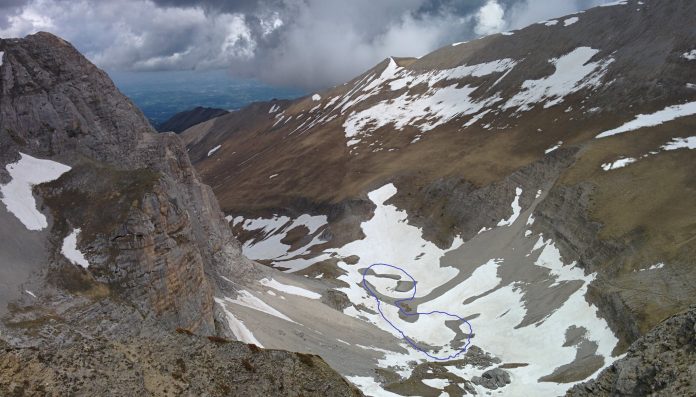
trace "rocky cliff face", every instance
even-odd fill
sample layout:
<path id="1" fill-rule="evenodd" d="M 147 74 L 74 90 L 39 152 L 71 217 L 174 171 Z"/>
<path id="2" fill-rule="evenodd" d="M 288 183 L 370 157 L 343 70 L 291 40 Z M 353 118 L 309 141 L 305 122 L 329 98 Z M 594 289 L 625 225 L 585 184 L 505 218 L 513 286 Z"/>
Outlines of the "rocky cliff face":
<path id="1" fill-rule="evenodd" d="M 696 386 L 693 381 L 696 370 L 696 308 L 692 308 L 667 319 L 633 344 L 628 350 L 625 357 L 605 369 L 595 380 L 573 387 L 566 396 L 690 396 L 696 394 Z"/>
<path id="2" fill-rule="evenodd" d="M 229 279 L 241 285 L 266 271 L 242 256 L 240 246 L 231 233 L 211 189 L 200 181 L 179 138 L 172 134 L 157 134 L 136 107 L 116 89 L 106 74 L 94 66 L 65 41 L 45 32 L 18 39 L 1 39 L 2 62 L 0 68 L 0 183 L 2 190 L 1 232 L 14 237 L 4 242 L 0 254 L 0 270 L 9 282 L 2 284 L 0 337 L 10 345 L 4 349 L 0 394 L 18 395 L 79 393 L 123 395 L 144 394 L 162 395 L 201 394 L 222 395 L 284 393 L 288 395 L 360 395 L 348 383 L 330 370 L 320 358 L 279 351 L 251 350 L 241 343 L 214 339 L 221 347 L 201 339 L 205 336 L 232 336 L 230 325 L 214 298 L 227 288 L 219 285 Z M 162 369 L 186 359 L 179 372 Z M 273 370 L 278 363 L 288 364 L 281 374 Z M 177 328 L 192 336 L 172 337 Z M 89 373 L 101 373 L 99 382 Z"/>

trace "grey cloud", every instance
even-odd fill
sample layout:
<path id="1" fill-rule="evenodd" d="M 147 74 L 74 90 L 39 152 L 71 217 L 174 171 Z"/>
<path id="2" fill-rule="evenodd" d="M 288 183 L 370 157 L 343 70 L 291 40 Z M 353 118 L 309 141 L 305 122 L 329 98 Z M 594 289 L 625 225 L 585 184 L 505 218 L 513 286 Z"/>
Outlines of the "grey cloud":
<path id="1" fill-rule="evenodd" d="M 340 83 L 371 67 L 388 56 L 420 56 L 450 42 L 467 40 L 481 33 L 520 27 L 529 23 L 579 10 L 606 0 L 329 0 L 152 0 L 120 0 L 116 2 L 95 0 L 76 2 L 65 0 L 5 0 L 0 7 L 0 35 L 23 35 L 38 30 L 49 30 L 68 39 L 100 66 L 110 69 L 151 70 L 228 68 L 233 74 L 260 79 L 273 84 L 318 88 Z M 13 18 L 11 24 L 2 25 L 2 16 L 17 15 L 23 10 L 28 17 Z"/>

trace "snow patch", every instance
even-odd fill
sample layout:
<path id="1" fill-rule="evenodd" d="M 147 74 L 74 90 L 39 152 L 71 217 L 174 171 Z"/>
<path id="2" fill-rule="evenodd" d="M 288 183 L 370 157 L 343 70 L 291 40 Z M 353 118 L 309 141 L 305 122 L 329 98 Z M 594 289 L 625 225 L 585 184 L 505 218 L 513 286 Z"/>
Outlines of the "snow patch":
<path id="1" fill-rule="evenodd" d="M 503 109 L 517 108 L 521 111 L 531 110 L 536 103 L 545 102 L 544 109 L 563 103 L 564 97 L 582 89 L 598 87 L 606 71 L 607 66 L 613 62 L 612 57 L 594 62 L 588 62 L 600 51 L 589 47 L 579 47 L 567 54 L 549 61 L 555 66 L 555 71 L 552 75 L 536 80 L 528 80 L 523 83 L 521 91 L 511 98 L 503 105 Z"/>
<path id="2" fill-rule="evenodd" d="M 269 114 L 272 114 L 278 111 L 281 108 L 277 105 L 272 105 L 270 109 L 269 110 Z"/>
<path id="3" fill-rule="evenodd" d="M 521 208 L 519 204 L 519 200 L 522 193 L 522 189 L 518 187 L 516 190 L 516 195 L 511 205 L 513 213 L 509 219 L 505 220 L 501 220 L 496 226 L 508 226 L 512 225 L 519 216 L 521 212 Z"/>
<path id="4" fill-rule="evenodd" d="M 566 27 L 571 25 L 579 21 L 579 18 L 577 17 L 572 17 L 564 20 L 563 22 Z"/>
<path id="5" fill-rule="evenodd" d="M 428 386 L 436 389 L 441 390 L 443 389 L 451 383 L 448 379 L 437 378 L 433 378 L 431 379 L 422 379 L 422 382 Z"/>
<path id="6" fill-rule="evenodd" d="M 561 146 L 563 142 L 561 141 L 559 141 L 556 145 L 545 150 L 545 154 L 548 154 L 556 150 Z"/>
<path id="7" fill-rule="evenodd" d="M 208 151 L 207 156 L 209 157 L 221 148 L 221 145 L 218 145 Z"/>
<path id="8" fill-rule="evenodd" d="M 315 94 L 310 98 L 314 101 L 319 101 L 321 100 L 321 96 L 319 94 Z"/>
<path id="9" fill-rule="evenodd" d="M 661 262 L 654 265 L 653 265 L 646 269 L 641 269 L 638 271 L 643 272 L 641 271 L 657 270 L 661 269 L 664 267 L 664 263 Z"/>
<path id="10" fill-rule="evenodd" d="M 605 171 L 607 171 L 622 168 L 637 161 L 637 159 L 633 158 L 622 158 L 620 159 L 615 161 L 611 163 L 605 163 L 601 165 L 602 169 Z"/>
<path id="11" fill-rule="evenodd" d="M 46 217 L 36 208 L 36 202 L 31 191 L 35 185 L 53 181 L 71 169 L 71 167 L 49 160 L 38 159 L 20 152 L 20 157 L 19 161 L 7 165 L 6 169 L 12 179 L 8 184 L 0 186 L 1 200 L 5 205 L 8 211 L 17 217 L 25 226 L 29 230 L 42 230 L 48 226 Z"/>
<path id="12" fill-rule="evenodd" d="M 631 131 L 646 127 L 653 127 L 678 118 L 689 116 L 696 114 L 696 101 L 683 104 L 669 106 L 661 110 L 651 114 L 640 114 L 630 121 L 614 129 L 606 131 L 596 136 L 596 138 L 603 138 Z"/>
<path id="13" fill-rule="evenodd" d="M 285 315 L 275 309 L 247 291 L 243 290 L 238 291 L 238 296 L 234 299 L 227 297 L 223 298 L 227 301 L 233 303 L 255 310 L 259 311 L 284 320 L 290 322 L 297 323 Z"/>
<path id="14" fill-rule="evenodd" d="M 669 142 L 661 147 L 664 150 L 668 151 L 672 150 L 685 149 L 692 149 L 690 150 L 696 149 L 696 136 L 692 136 L 684 138 L 674 138 Z"/>
<path id="15" fill-rule="evenodd" d="M 549 21 L 543 22 L 545 26 L 554 26 L 558 24 L 560 22 L 557 20 L 551 20 Z"/>
<path id="16" fill-rule="evenodd" d="M 77 248 L 77 238 L 81 231 L 81 229 L 77 228 L 72 231 L 64 240 L 62 245 L 61 252 L 69 261 L 75 265 L 81 266 L 86 269 L 89 267 L 89 263 L 81 251 Z"/>
<path id="17" fill-rule="evenodd" d="M 620 1 L 616 1 L 600 5 L 598 6 L 601 7 L 607 7 L 621 5 L 625 5 L 628 3 L 627 0 L 618 0 Z"/>
<path id="18" fill-rule="evenodd" d="M 229 311 L 225 305 L 225 301 L 216 297 L 214 299 L 217 304 L 221 307 L 227 318 L 229 328 L 237 339 L 242 342 L 254 344 L 260 347 L 264 346 L 255 338 L 253 334 L 246 326 L 243 322 L 235 317 L 233 313 Z"/>
<path id="19" fill-rule="evenodd" d="M 276 290 L 282 292 L 289 294 L 303 297 L 311 299 L 320 299 L 321 295 L 317 293 L 304 289 L 304 288 L 283 284 L 273 279 L 264 278 L 258 282 L 265 286 Z"/>
<path id="20" fill-rule="evenodd" d="M 4 56 L 4 52 L 2 51 L 0 51 L 0 66 L 4 65 L 3 64 Z"/>

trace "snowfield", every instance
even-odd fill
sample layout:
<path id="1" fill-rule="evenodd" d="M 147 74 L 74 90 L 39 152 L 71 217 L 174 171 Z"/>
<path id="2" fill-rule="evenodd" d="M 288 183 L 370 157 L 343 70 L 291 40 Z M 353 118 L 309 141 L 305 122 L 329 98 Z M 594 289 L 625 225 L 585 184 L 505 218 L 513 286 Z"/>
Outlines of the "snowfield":
<path id="1" fill-rule="evenodd" d="M 347 295 L 353 305 L 343 311 L 347 315 L 367 322 L 401 340 L 404 350 L 398 351 L 371 346 L 373 342 L 366 340 L 357 347 L 382 354 L 376 365 L 394 371 L 404 377 L 410 377 L 414 364 L 429 361 L 428 357 L 403 341 L 402 335 L 380 316 L 375 299 L 362 287 L 363 270 L 376 263 L 392 264 L 402 268 L 417 280 L 416 299 L 408 303 L 413 311 L 444 310 L 470 320 L 474 333 L 471 343 L 505 362 L 524 363 L 529 365 L 508 369 L 513 381 L 502 389 L 503 395 L 559 395 L 575 383 L 558 383 L 539 380 L 566 365 L 582 366 L 583 359 L 598 357 L 602 367 L 585 370 L 588 378 L 615 360 L 611 353 L 618 341 L 593 305 L 586 301 L 587 288 L 594 278 L 572 263 L 565 263 L 553 240 L 534 234 L 528 227 L 533 224 L 532 208 L 522 208 L 519 201 L 523 191 L 518 187 L 511 206 L 512 215 L 466 242 L 456 237 L 450 248 L 442 249 L 424 239 L 420 229 L 409 224 L 407 213 L 386 202 L 398 192 L 394 184 L 388 184 L 367 194 L 376 207 L 372 217 L 361 224 L 364 238 L 333 249 L 326 249 L 307 261 L 307 266 L 332 256 L 337 258 L 358 257 L 358 264 L 350 264 L 340 259 L 337 264 L 345 274 L 337 278 L 348 286 L 338 289 Z M 416 321 L 404 321 L 395 305 L 381 304 L 383 314 L 411 339 L 431 352 L 445 357 L 460 350 L 468 335 L 463 327 L 454 327 L 444 316 L 420 315 Z M 384 302 L 410 297 L 413 286 L 401 278 L 401 273 L 382 266 L 379 271 L 368 273 L 364 278 Z M 288 229 L 282 226 L 296 223 L 293 219 L 245 220 L 238 218 L 234 222 L 244 222 L 245 227 L 261 227 L 267 234 L 264 241 L 275 241 L 272 256 L 282 255 L 273 233 L 285 234 Z M 389 395 L 373 377 L 344 374 L 365 392 L 376 396 Z M 320 295 L 299 287 L 294 287 L 266 278 L 260 284 L 275 291 L 318 299 Z M 484 369 L 472 367 L 452 368 L 452 372 L 467 379 L 481 375 Z M 235 300 L 268 314 L 271 310 L 243 295 Z M 252 339 L 238 322 L 232 319 L 242 338 Z M 538 192 L 535 203 L 542 199 Z"/>
<path id="2" fill-rule="evenodd" d="M 46 217 L 36 208 L 36 202 L 33 195 L 32 190 L 35 185 L 50 182 L 57 179 L 66 172 L 70 171 L 71 167 L 49 160 L 38 159 L 20 152 L 21 159 L 16 162 L 7 165 L 6 169 L 12 179 L 8 184 L 0 186 L 0 193 L 2 193 L 2 201 L 10 212 L 14 215 L 25 225 L 28 230 L 42 230 L 48 226 Z"/>

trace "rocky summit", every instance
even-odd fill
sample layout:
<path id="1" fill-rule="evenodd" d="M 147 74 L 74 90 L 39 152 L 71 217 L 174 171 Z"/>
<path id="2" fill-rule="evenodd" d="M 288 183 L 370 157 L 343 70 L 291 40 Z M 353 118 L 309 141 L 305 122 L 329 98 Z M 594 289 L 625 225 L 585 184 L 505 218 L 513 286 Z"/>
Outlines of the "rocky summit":
<path id="1" fill-rule="evenodd" d="M 0 42 L 0 381 L 0 395 L 419 396 L 691 396 L 695 394 L 696 238 L 696 29 L 696 2 L 685 0 L 623 0 L 519 29 L 446 46 L 419 58 L 390 57 L 346 83 L 296 99 L 254 103 L 238 111 L 206 117 L 179 134 L 155 132 L 140 111 L 115 88 L 109 77 L 63 40 L 46 32 Z"/>

